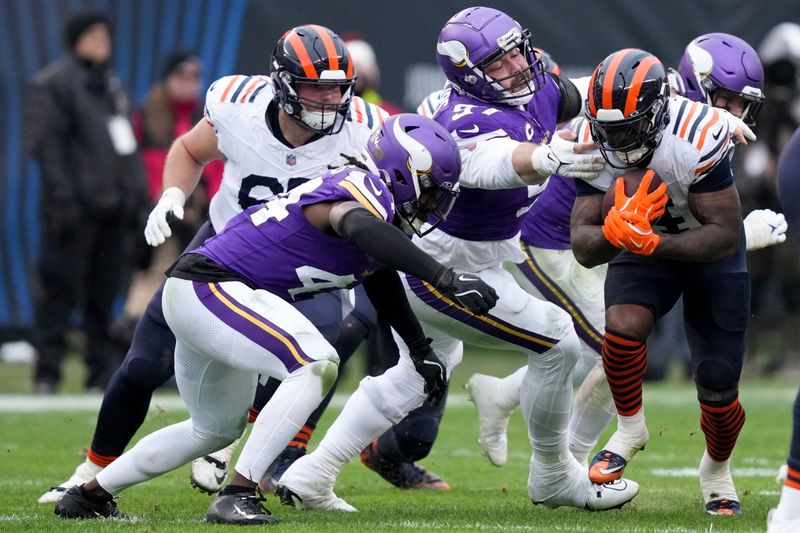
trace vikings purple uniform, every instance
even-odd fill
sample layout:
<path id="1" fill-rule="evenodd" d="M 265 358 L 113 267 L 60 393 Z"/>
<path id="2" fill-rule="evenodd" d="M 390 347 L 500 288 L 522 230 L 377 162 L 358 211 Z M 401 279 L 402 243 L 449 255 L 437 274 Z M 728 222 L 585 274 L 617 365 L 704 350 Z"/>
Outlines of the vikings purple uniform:
<path id="1" fill-rule="evenodd" d="M 326 234 L 310 224 L 304 215 L 303 208 L 316 203 L 355 200 L 380 219 L 392 222 L 394 209 L 392 197 L 384 183 L 374 175 L 351 167 L 347 167 L 303 184 L 287 194 L 279 196 L 265 204 L 253 206 L 233 218 L 222 232 L 208 240 L 193 253 L 202 254 L 241 279 L 252 288 L 266 290 L 289 302 L 311 298 L 320 293 L 354 286 L 380 267 L 379 263 L 367 255 L 358 247 L 344 239 Z M 179 266 L 178 276 L 192 278 L 191 270 Z"/>
<path id="2" fill-rule="evenodd" d="M 525 109 L 505 108 L 501 112 L 496 106 L 450 91 L 449 96 L 436 113 L 435 119 L 450 131 L 461 148 L 469 151 L 476 142 L 502 137 L 521 142 L 548 143 L 555 131 L 560 93 L 557 83 L 548 75 L 545 85 L 535 93 Z M 529 210 L 538 187 L 522 187 L 490 190 L 486 188 L 478 188 L 473 176 L 463 174 L 461 180 L 461 193 L 448 218 L 440 227 L 445 233 L 462 239 L 482 241 L 510 239 L 515 236 L 520 229 L 524 214 Z"/>

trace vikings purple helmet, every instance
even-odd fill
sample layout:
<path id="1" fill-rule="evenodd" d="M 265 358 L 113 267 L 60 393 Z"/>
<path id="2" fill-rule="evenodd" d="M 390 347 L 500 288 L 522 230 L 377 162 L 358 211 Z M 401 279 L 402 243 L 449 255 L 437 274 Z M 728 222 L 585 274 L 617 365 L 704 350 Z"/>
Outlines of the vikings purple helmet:
<path id="1" fill-rule="evenodd" d="M 401 228 L 408 234 L 425 235 L 447 217 L 458 194 L 458 181 L 461 169 L 461 159 L 456 143 L 444 127 L 430 119 L 419 115 L 406 113 L 393 116 L 386 120 L 380 128 L 374 132 L 368 141 L 366 150 L 369 157 L 392 192 Z M 431 226 L 422 232 L 422 225 L 428 222 Z"/>
<path id="2" fill-rule="evenodd" d="M 542 87 L 545 81 L 544 68 L 532 50 L 529 30 L 523 30 L 519 23 L 501 11 L 485 7 L 472 7 L 457 13 L 444 26 L 439 35 L 437 45 L 437 60 L 449 81 L 455 85 L 457 91 L 468 94 L 483 101 L 517 105 L 527 104 L 534 93 Z M 515 49 L 523 54 L 528 63 L 527 67 L 505 78 L 495 79 L 485 73 L 486 66 Z M 521 80 L 507 90 L 502 87 L 501 82 L 521 76 Z"/>
<path id="3" fill-rule="evenodd" d="M 757 114 L 765 99 L 763 94 L 764 72 L 759 56 L 750 45 L 738 37 L 724 33 L 709 33 L 696 38 L 688 44 L 678 68 L 680 78 L 678 82 L 683 84 L 682 91 L 686 97 L 692 100 L 714 105 L 715 93 L 720 90 L 725 90 L 742 98 L 746 104 L 741 118 L 749 125 L 754 125 Z"/>

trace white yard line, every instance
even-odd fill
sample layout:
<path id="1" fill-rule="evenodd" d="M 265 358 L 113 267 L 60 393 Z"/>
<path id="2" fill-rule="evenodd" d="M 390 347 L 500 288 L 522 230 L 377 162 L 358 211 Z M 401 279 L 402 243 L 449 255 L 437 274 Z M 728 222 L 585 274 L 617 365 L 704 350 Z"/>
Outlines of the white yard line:
<path id="1" fill-rule="evenodd" d="M 41 396 L 18 394 L 0 394 L 0 413 L 23 413 L 73 411 L 98 411 L 103 397 L 98 394 L 84 394 Z M 740 392 L 744 404 L 762 404 L 790 405 L 798 390 L 789 386 L 749 388 L 745 385 Z M 697 406 L 695 394 L 688 390 L 672 390 L 660 389 L 648 392 L 645 384 L 644 401 L 670 406 Z M 176 393 L 157 393 L 153 398 L 150 409 L 175 410 L 185 410 L 183 402 Z M 447 408 L 462 408 L 472 406 L 465 393 L 455 392 L 448 395 Z M 336 394 L 330 404 L 336 408 L 342 408 L 348 396 L 344 394 Z"/>

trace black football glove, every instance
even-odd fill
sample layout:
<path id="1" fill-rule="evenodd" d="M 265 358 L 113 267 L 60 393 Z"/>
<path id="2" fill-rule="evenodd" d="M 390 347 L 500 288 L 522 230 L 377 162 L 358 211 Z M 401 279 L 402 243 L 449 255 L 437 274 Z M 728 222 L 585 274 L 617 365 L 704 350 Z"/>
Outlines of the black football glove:
<path id="1" fill-rule="evenodd" d="M 490 309 L 494 307 L 498 299 L 496 291 L 476 275 L 467 273 L 455 273 L 452 269 L 448 268 L 440 275 L 435 287 L 447 298 L 476 315 L 485 315 Z"/>
<path id="2" fill-rule="evenodd" d="M 439 403 L 447 389 L 446 378 L 446 368 L 445 366 L 430 346 L 431 339 L 426 339 L 424 346 L 420 346 L 410 350 L 410 356 L 414 364 L 416 371 L 424 378 L 425 382 L 424 392 L 429 395 L 426 402 L 436 406 Z"/>

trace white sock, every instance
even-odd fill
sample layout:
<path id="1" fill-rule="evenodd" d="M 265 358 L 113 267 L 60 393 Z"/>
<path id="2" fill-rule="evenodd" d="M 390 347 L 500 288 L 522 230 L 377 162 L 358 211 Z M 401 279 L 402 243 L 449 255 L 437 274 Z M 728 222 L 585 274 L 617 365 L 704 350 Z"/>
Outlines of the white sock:
<path id="1" fill-rule="evenodd" d="M 569 429 L 569 447 L 574 457 L 582 464 L 587 465 L 589 457 L 605 428 L 616 413 L 612 395 L 603 370 L 602 365 L 595 365 L 586 377 L 575 395 Z"/>
<path id="2" fill-rule="evenodd" d="M 274 394 L 261 411 L 253 424 L 250 435 L 245 444 L 235 467 L 237 472 L 253 482 L 259 482 L 270 465 L 303 426 L 310 415 L 323 399 L 325 393 L 319 368 L 324 365 L 334 365 L 327 361 L 317 361 L 300 368 L 293 372 L 279 385 Z"/>
<path id="3" fill-rule="evenodd" d="M 616 432 L 612 436 L 605 447 L 605 449 L 620 455 L 627 460 L 631 459 L 633 455 L 645 445 L 649 437 L 643 407 L 633 415 L 629 416 L 624 416 L 618 415 L 617 419 L 618 423 L 618 427 Z"/>
<path id="4" fill-rule="evenodd" d="M 730 470 L 730 458 L 722 462 L 714 461 L 705 450 L 701 461 L 699 471 L 700 485 L 704 500 L 707 503 L 712 500 L 725 499 L 739 500 L 732 478 Z"/>
<path id="5" fill-rule="evenodd" d="M 498 404 L 510 411 L 520 405 L 520 392 L 528 367 L 524 366 L 513 373 L 499 380 L 496 387 L 494 396 Z"/>
<path id="6" fill-rule="evenodd" d="M 529 358 L 528 370 L 524 377 L 520 398 L 523 414 L 528 426 L 528 432 L 537 462 L 544 464 L 562 462 L 569 455 L 568 444 L 568 428 L 572 402 L 572 375 L 579 345 L 577 335 L 572 331 L 553 348 L 542 354 L 530 353 Z"/>
<path id="7" fill-rule="evenodd" d="M 421 405 L 425 398 L 423 390 L 424 380 L 416 371 L 411 362 L 402 357 L 398 364 L 377 377 L 365 377 L 348 400 L 343 410 L 320 442 L 318 449 L 323 449 L 343 465 L 354 458 L 376 438 L 402 419 L 411 411 Z"/>
<path id="8" fill-rule="evenodd" d="M 800 489 L 797 489 L 784 484 L 782 488 L 780 500 L 776 509 L 776 511 L 780 516 L 786 520 L 800 519 Z"/>

